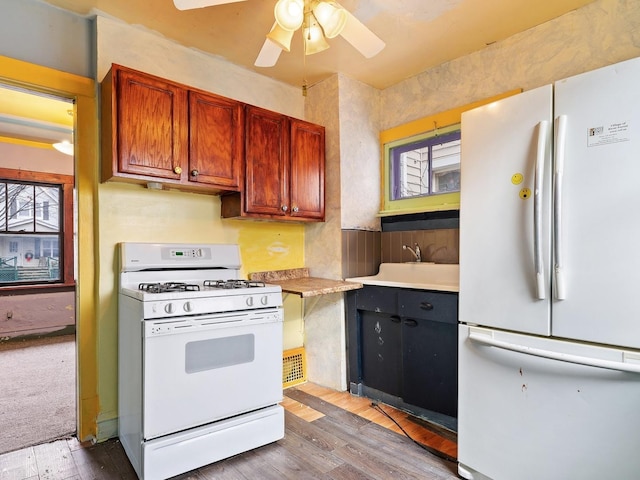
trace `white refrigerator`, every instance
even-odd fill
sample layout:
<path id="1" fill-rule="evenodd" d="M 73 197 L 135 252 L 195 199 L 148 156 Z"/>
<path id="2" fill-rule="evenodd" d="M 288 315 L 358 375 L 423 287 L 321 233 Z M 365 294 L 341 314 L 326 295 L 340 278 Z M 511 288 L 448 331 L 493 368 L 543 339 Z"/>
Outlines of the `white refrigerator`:
<path id="1" fill-rule="evenodd" d="M 462 122 L 460 237 L 458 473 L 465 479 L 519 480 L 640 479 L 640 57 L 563 80 L 463 113 Z"/>

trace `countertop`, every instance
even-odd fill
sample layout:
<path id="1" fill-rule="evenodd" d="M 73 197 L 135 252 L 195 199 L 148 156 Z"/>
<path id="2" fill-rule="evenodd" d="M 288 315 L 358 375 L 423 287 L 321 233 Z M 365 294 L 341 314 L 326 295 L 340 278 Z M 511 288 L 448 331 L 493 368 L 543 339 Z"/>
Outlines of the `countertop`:
<path id="1" fill-rule="evenodd" d="M 262 281 L 266 283 L 280 285 L 284 293 L 291 293 L 296 294 L 304 298 L 363 288 L 363 284 L 358 282 L 328 279 L 309 276 L 309 268 L 298 268 L 293 269 L 251 273 L 248 278 L 251 280 Z"/>

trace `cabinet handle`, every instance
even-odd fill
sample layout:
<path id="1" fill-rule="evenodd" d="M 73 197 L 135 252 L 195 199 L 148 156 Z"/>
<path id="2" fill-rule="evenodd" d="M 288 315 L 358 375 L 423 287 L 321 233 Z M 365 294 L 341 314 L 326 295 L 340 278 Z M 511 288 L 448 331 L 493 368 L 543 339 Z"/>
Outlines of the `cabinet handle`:
<path id="1" fill-rule="evenodd" d="M 292 211 L 297 213 L 299 210 L 300 209 L 296 206 L 295 205 L 292 209 Z"/>
<path id="2" fill-rule="evenodd" d="M 177 174 L 181 174 L 182 172 L 182 168 L 180 166 L 176 166 L 175 168 L 174 166 L 174 173 Z"/>
<path id="3" fill-rule="evenodd" d="M 433 310 L 434 307 L 433 304 L 432 304 L 428 302 L 421 302 L 420 304 L 420 308 L 424 310 Z"/>
<path id="4" fill-rule="evenodd" d="M 199 175 L 199 171 L 196 169 L 195 169 L 191 171 L 191 175 L 194 177 L 197 177 Z"/>
<path id="5" fill-rule="evenodd" d="M 410 319 L 406 319 L 408 320 L 405 320 L 404 324 L 409 327 L 416 327 L 418 326 L 418 322 L 416 320 Z"/>
<path id="6" fill-rule="evenodd" d="M 396 315 L 392 315 L 390 318 L 393 323 L 400 323 L 401 319 L 400 316 Z"/>
<path id="7" fill-rule="evenodd" d="M 286 212 L 288 210 L 288 206 L 286 205 L 282 205 L 281 208 L 283 212 Z"/>

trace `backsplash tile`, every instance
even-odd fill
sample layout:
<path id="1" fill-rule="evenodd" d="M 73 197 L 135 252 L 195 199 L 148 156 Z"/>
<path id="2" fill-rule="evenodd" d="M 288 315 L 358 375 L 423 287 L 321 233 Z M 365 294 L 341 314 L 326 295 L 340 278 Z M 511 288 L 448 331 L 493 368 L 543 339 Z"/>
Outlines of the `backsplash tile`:
<path id="1" fill-rule="evenodd" d="M 381 232 L 381 263 L 398 263 L 414 261 L 413 255 L 407 250 L 402 250 L 402 245 L 407 245 L 414 249 L 417 242 L 421 250 L 422 262 L 449 263 L 459 263 L 459 229 L 453 228 L 451 229 L 402 231 L 386 232 Z"/>
<path id="2" fill-rule="evenodd" d="M 415 250 L 415 243 L 419 245 L 423 262 L 447 263 L 452 264 L 459 263 L 459 228 L 441 228 L 437 229 L 426 229 L 395 231 L 386 231 L 342 230 L 342 266 L 343 278 L 347 278 L 374 275 L 378 272 L 380 263 L 400 263 L 414 261 L 415 257 L 407 250 L 403 250 L 402 246 L 407 245 Z"/>
<path id="3" fill-rule="evenodd" d="M 377 231 L 349 230 L 342 230 L 343 259 L 342 264 L 343 278 L 357 277 L 373 275 L 377 273 L 380 262 L 381 246 L 381 232 Z"/>

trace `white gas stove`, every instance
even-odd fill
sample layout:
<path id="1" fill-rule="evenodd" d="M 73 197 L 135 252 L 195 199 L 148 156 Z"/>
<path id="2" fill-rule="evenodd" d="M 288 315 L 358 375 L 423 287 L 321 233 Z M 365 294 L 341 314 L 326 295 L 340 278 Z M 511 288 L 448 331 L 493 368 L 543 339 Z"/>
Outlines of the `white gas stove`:
<path id="1" fill-rule="evenodd" d="M 282 296 L 280 286 L 238 279 L 241 264 L 238 245 L 200 244 L 196 245 L 124 243 L 120 247 L 121 261 L 119 300 L 119 438 L 140 479 L 164 479 L 277 440 L 284 436 L 284 413 L 279 403 L 282 398 Z"/>

